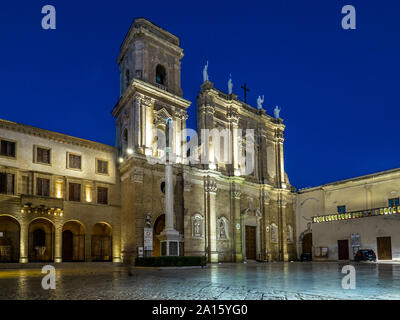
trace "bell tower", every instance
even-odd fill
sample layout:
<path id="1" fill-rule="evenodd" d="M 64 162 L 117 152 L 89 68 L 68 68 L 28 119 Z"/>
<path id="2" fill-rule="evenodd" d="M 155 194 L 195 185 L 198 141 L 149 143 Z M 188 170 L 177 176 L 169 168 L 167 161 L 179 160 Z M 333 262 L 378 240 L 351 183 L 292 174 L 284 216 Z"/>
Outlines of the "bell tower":
<path id="1" fill-rule="evenodd" d="M 117 60 L 120 73 L 120 98 L 112 112 L 116 122 L 116 144 L 119 150 L 119 158 L 128 157 L 134 153 L 157 157 L 161 152 L 155 144 L 154 128 L 165 130 L 170 123 L 173 127 L 173 133 L 171 141 L 171 150 L 178 159 L 183 158 L 181 131 L 186 128 L 187 109 L 191 103 L 182 98 L 181 79 L 181 60 L 183 56 L 183 50 L 180 46 L 179 38 L 158 26 L 143 18 L 137 18 L 133 22 L 120 48 L 120 53 Z"/>

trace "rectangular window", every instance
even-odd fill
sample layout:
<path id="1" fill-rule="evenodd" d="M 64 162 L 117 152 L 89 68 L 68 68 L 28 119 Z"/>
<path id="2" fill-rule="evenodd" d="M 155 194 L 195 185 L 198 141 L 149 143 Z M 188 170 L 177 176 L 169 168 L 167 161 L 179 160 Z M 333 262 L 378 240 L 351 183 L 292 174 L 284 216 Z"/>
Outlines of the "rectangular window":
<path id="1" fill-rule="evenodd" d="M 340 206 L 337 207 L 338 213 L 346 213 L 346 206 L 344 205 Z"/>
<path id="2" fill-rule="evenodd" d="M 14 142 L 9 141 L 5 140 L 1 140 L 0 145 L 0 154 L 1 156 L 14 157 L 15 159 L 16 153 L 16 143 Z"/>
<path id="3" fill-rule="evenodd" d="M 0 173 L 0 193 L 7 194 L 14 194 L 14 174 L 4 173 Z"/>
<path id="4" fill-rule="evenodd" d="M 400 200 L 399 202 L 400 198 L 398 196 L 397 198 L 393 198 L 388 200 L 389 204 L 389 207 L 399 206 L 400 204 Z"/>
<path id="5" fill-rule="evenodd" d="M 49 179 L 37 178 L 36 183 L 36 194 L 39 196 L 50 196 L 50 181 Z"/>
<path id="6" fill-rule="evenodd" d="M 72 201 L 80 201 L 81 197 L 81 185 L 77 183 L 69 183 L 69 200 Z"/>
<path id="7" fill-rule="evenodd" d="M 36 150 L 36 162 L 39 163 L 50 164 L 50 149 L 43 148 L 39 147 L 37 147 Z"/>
<path id="8" fill-rule="evenodd" d="M 102 187 L 98 187 L 98 189 L 97 200 L 98 204 L 108 204 L 108 188 Z"/>
<path id="9" fill-rule="evenodd" d="M 97 173 L 102 174 L 108 174 L 108 161 L 104 161 L 104 160 L 97 159 Z"/>
<path id="10" fill-rule="evenodd" d="M 81 169 L 81 156 L 73 154 L 68 153 L 68 168 L 75 169 Z"/>

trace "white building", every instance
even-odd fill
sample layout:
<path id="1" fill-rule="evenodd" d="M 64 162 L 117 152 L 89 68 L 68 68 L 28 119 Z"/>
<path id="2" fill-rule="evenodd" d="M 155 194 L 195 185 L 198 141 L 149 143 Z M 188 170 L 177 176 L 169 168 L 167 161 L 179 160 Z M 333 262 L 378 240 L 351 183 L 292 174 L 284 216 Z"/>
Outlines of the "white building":
<path id="1" fill-rule="evenodd" d="M 400 260 L 400 208 L 399 204 L 400 192 L 400 168 L 354 178 L 331 183 L 322 186 L 300 190 L 297 199 L 296 210 L 298 249 L 299 256 L 304 252 L 312 252 L 314 260 L 353 260 L 355 252 L 359 249 L 373 249 L 377 256 L 377 260 Z"/>

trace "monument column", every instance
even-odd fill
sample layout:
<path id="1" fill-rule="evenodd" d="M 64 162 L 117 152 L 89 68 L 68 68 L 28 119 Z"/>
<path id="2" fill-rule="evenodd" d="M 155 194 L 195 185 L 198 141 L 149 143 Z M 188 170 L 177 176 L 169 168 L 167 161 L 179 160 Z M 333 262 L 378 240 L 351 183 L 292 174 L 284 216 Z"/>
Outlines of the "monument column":
<path id="1" fill-rule="evenodd" d="M 173 169 L 172 164 L 168 163 L 165 168 L 166 171 L 165 176 L 165 181 L 166 203 L 166 221 L 165 230 L 169 231 L 170 230 L 174 230 L 174 223 L 173 192 Z"/>
<path id="2" fill-rule="evenodd" d="M 179 243 L 181 240 L 181 236 L 178 231 L 174 227 L 174 198 L 173 175 L 173 166 L 169 161 L 165 166 L 165 191 L 166 197 L 165 199 L 166 203 L 165 224 L 165 228 L 162 232 L 159 237 L 161 245 L 161 256 L 179 256 Z"/>

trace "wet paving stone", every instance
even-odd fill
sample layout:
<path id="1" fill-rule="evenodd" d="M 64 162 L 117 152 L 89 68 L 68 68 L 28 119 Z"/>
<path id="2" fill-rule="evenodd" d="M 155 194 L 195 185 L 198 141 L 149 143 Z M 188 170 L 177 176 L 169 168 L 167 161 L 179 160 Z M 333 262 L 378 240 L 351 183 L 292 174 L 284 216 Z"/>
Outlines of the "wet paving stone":
<path id="1" fill-rule="evenodd" d="M 62 299 L 85 300 L 121 299 L 166 300 L 303 300 L 348 299 L 400 299 L 400 264 L 353 264 L 356 269 L 356 290 L 343 290 L 341 284 L 344 274 L 340 273 L 343 264 L 333 263 L 296 263 L 260 263 L 211 265 L 206 268 L 174 269 L 144 268 L 132 268 L 133 275 L 129 276 L 126 268 L 119 264 L 107 263 L 69 263 L 53 264 L 56 269 L 56 290 L 44 290 L 41 285 L 43 275 L 40 271 L 43 264 L 0 264 L 0 299 L 42 299 L 57 300 Z"/>

